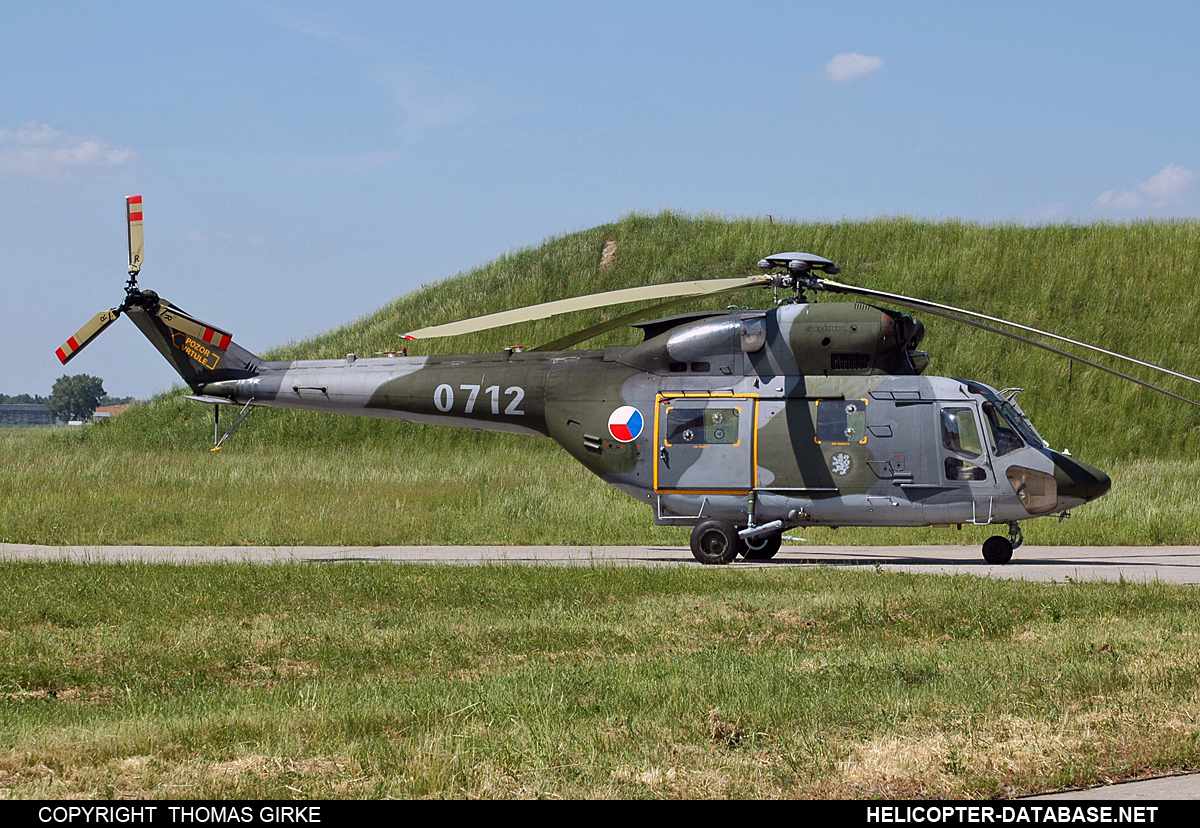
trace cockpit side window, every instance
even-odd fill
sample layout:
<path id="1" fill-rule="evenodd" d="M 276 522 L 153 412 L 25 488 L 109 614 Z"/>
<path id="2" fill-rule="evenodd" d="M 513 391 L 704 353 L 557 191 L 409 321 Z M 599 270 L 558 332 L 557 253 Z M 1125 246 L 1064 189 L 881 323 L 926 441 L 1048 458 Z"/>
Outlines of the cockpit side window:
<path id="1" fill-rule="evenodd" d="M 983 407 L 983 412 L 992 449 L 997 456 L 1002 456 L 1022 447 L 1024 442 L 1013 424 L 990 402 L 984 402 Z"/>
<path id="2" fill-rule="evenodd" d="M 946 408 L 941 411 L 943 446 L 949 450 L 972 457 L 978 457 L 984 452 L 980 440 L 974 410 L 970 408 Z"/>
<path id="3" fill-rule="evenodd" d="M 950 451 L 962 456 L 947 457 L 944 462 L 946 479 L 958 481 L 975 481 L 988 479 L 986 471 L 982 466 L 970 460 L 979 460 L 983 454 L 983 446 L 980 440 L 975 413 L 972 408 L 944 408 L 941 412 L 943 446 Z"/>

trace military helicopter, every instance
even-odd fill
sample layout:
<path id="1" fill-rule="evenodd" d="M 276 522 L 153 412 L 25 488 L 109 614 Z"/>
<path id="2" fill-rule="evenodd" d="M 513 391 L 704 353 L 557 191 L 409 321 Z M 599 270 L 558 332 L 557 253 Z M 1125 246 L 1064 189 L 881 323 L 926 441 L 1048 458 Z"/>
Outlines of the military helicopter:
<path id="1" fill-rule="evenodd" d="M 1197 378 L 1057 335 L 958 308 L 835 282 L 838 265 L 816 254 L 789 252 L 767 256 L 749 276 L 638 287 L 561 300 L 411 331 L 406 340 L 461 334 L 578 310 L 649 300 L 659 303 L 531 349 L 509 348 L 499 353 L 432 356 L 399 356 L 267 362 L 235 343 L 231 334 L 197 319 L 137 283 L 144 251 L 141 195 L 126 198 L 129 263 L 124 302 L 98 314 L 56 352 L 64 364 L 125 313 L 190 386 L 192 400 L 214 405 L 214 450 L 219 449 L 254 406 L 283 407 L 548 436 L 602 480 L 650 507 L 656 524 L 692 526 L 691 553 L 704 565 L 770 559 L 780 548 L 783 531 L 806 526 L 915 526 L 969 524 L 1006 526 L 1009 532 L 985 540 L 981 552 L 988 563 L 1005 564 L 1023 541 L 1020 521 L 1060 514 L 1102 496 L 1112 486 L 1108 474 L 1049 447 L 1015 399 L 1016 389 L 997 390 L 979 382 L 923 374 L 930 357 L 920 349 L 925 326 L 908 314 L 857 302 L 814 302 L 806 294 L 830 291 L 915 309 L 984 329 L 1054 352 L 1187 402 L 1199 403 L 1062 349 L 997 326 L 1004 325 L 1198 382 Z M 755 288 L 774 291 L 770 310 L 710 310 L 650 319 L 700 296 L 728 294 Z M 580 342 L 629 323 L 644 332 L 640 344 L 571 351 Z M 221 435 L 220 410 L 240 405 L 234 423 Z"/>

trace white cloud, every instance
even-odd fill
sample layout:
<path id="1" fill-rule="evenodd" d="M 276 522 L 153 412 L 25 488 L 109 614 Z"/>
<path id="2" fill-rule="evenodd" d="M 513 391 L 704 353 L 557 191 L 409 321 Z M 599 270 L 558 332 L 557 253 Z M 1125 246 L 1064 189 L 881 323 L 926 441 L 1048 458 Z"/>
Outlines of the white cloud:
<path id="1" fill-rule="evenodd" d="M 1195 192 L 1200 173 L 1176 165 L 1170 164 L 1144 182 L 1136 183 L 1132 190 L 1108 190 L 1093 200 L 1093 206 L 1104 211 L 1126 213 L 1141 211 L 1158 211 L 1183 206 Z"/>
<path id="2" fill-rule="evenodd" d="M 111 148 L 98 138 L 73 136 L 33 120 L 14 130 L 0 128 L 0 171 L 32 178 L 70 178 L 74 172 L 90 169 L 127 166 L 137 161 L 137 154 L 131 150 Z"/>
<path id="3" fill-rule="evenodd" d="M 838 54 L 827 63 L 824 70 L 825 77 L 831 81 L 840 82 L 850 81 L 871 74 L 884 66 L 884 60 L 877 56 L 867 56 L 854 52 Z"/>
<path id="4" fill-rule="evenodd" d="M 446 81 L 436 78 L 426 67 L 375 62 L 383 59 L 389 50 L 377 40 L 357 33 L 347 28 L 308 17 L 301 17 L 272 3 L 259 1 L 253 4 L 277 25 L 313 38 L 319 39 L 360 55 L 373 62 L 368 71 L 398 110 L 403 121 L 402 136 L 410 141 L 422 139 L 427 132 L 468 120 L 476 113 L 478 106 L 475 102 L 476 95 L 449 87 Z"/>
<path id="5" fill-rule="evenodd" d="M 447 126 L 467 120 L 474 114 L 476 106 L 466 94 L 456 90 L 448 89 L 423 68 L 387 65 L 378 68 L 378 76 L 402 114 L 407 130 L 411 133 Z"/>
<path id="6" fill-rule="evenodd" d="M 369 39 L 351 31 L 308 18 L 298 16 L 273 4 L 265 3 L 256 3 L 257 7 L 277 24 L 288 29 L 337 44 L 358 51 L 374 50 L 375 44 Z"/>

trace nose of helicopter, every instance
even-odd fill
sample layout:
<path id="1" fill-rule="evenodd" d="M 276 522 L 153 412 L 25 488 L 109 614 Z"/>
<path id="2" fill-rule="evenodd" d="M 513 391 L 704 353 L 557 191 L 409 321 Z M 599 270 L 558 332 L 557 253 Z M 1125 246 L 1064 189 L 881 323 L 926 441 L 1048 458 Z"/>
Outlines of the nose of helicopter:
<path id="1" fill-rule="evenodd" d="M 1055 452 L 1053 458 L 1055 466 L 1054 473 L 1059 500 L 1074 499 L 1086 503 L 1099 497 L 1110 491 L 1112 480 L 1105 472 L 1065 455 Z"/>

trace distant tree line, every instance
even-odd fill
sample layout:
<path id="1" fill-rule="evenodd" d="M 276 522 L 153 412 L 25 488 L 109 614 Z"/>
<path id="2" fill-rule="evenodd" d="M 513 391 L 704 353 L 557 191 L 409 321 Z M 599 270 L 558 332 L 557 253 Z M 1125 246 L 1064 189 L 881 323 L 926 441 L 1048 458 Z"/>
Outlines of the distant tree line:
<path id="1" fill-rule="evenodd" d="M 98 407 L 127 404 L 135 400 L 132 396 L 118 398 L 109 396 L 103 389 L 103 379 L 82 374 L 72 376 L 64 375 L 54 383 L 51 393 L 48 397 L 25 394 L 12 395 L 0 394 L 0 404 L 37 405 L 45 405 L 51 413 L 63 420 L 85 420 L 90 419 Z"/>
<path id="2" fill-rule="evenodd" d="M 7 395 L 0 393 L 0 404 L 19 404 L 30 405 L 34 404 L 43 405 L 48 404 L 49 398 L 38 395 L 21 394 L 15 395 Z M 106 393 L 99 402 L 99 407 L 129 404 L 137 400 L 134 396 L 118 397 L 112 397 Z"/>

